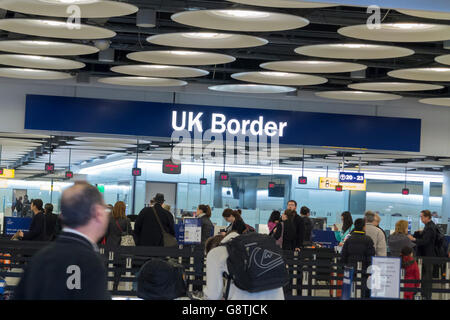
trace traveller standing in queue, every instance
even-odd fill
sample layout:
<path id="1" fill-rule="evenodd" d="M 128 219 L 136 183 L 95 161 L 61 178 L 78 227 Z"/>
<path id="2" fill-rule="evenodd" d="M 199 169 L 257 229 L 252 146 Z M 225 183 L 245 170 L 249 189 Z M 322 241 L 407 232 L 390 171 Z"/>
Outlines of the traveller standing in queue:
<path id="1" fill-rule="evenodd" d="M 165 200 L 163 194 L 157 193 L 154 198 L 155 205 L 142 209 L 137 218 L 134 227 L 135 241 L 137 246 L 164 246 L 163 231 L 175 237 L 174 223 L 174 219 L 173 215 L 162 207 Z M 162 226 L 164 230 L 160 230 Z"/>
<path id="2" fill-rule="evenodd" d="M 284 250 L 288 250 L 293 251 L 297 248 L 298 238 L 297 234 L 296 221 L 296 215 L 295 211 L 287 209 L 283 214 L 281 218 L 282 221 L 275 227 L 273 235 L 276 241 L 279 243 L 281 242 L 281 248 Z"/>
<path id="3" fill-rule="evenodd" d="M 110 216 L 110 220 L 108 228 L 106 235 L 106 244 L 108 247 L 115 246 L 120 246 L 121 242 L 122 235 L 132 235 L 131 221 L 127 218 L 126 213 L 126 205 L 123 201 L 119 201 L 115 203 L 115 204 L 112 210 L 112 216 Z"/>
<path id="4" fill-rule="evenodd" d="M 85 182 L 76 182 L 73 186 L 65 190 L 61 197 L 61 215 L 63 226 L 62 232 L 54 242 L 37 253 L 28 265 L 14 293 L 14 299 L 19 300 L 107 300 L 111 298 L 107 290 L 106 272 L 104 262 L 98 252 L 97 241 L 105 234 L 109 221 L 109 217 L 105 210 L 105 205 L 101 194 L 97 188 Z"/>
<path id="5" fill-rule="evenodd" d="M 302 206 L 300 210 L 300 215 L 303 220 L 303 222 L 305 229 L 304 237 L 303 242 L 304 245 L 311 245 L 312 243 L 312 233 L 313 227 L 312 220 L 309 218 L 310 214 L 310 210 L 307 206 Z"/>
<path id="6" fill-rule="evenodd" d="M 401 256 L 402 262 L 401 267 L 405 270 L 405 274 L 404 279 L 407 280 L 416 280 L 416 283 L 405 283 L 404 286 L 406 288 L 420 288 L 420 274 L 417 262 L 414 258 L 412 247 L 406 246 L 401 249 L 401 253 L 400 258 Z M 410 301 L 413 297 L 417 293 L 409 291 L 404 291 L 404 299 L 409 299 Z"/>
<path id="7" fill-rule="evenodd" d="M 59 225 L 60 227 L 58 215 L 54 214 L 53 212 L 54 206 L 50 203 L 46 203 L 44 207 L 44 211 L 46 222 L 46 235 L 48 240 L 53 241 L 59 233 Z"/>
<path id="8" fill-rule="evenodd" d="M 342 229 L 339 231 L 335 223 L 333 226 L 336 240 L 338 241 L 340 247 L 342 247 L 347 237 L 349 236 L 353 229 L 353 221 L 351 213 L 348 211 L 344 211 L 341 215 Z"/>
<path id="9" fill-rule="evenodd" d="M 375 213 L 371 211 L 367 211 L 365 214 L 366 230 L 366 234 L 373 240 L 376 252 L 376 256 L 387 256 L 387 250 L 385 233 L 376 226 L 375 221 Z"/>
<path id="10" fill-rule="evenodd" d="M 297 202 L 294 200 L 289 200 L 287 204 L 287 209 L 292 211 L 295 213 L 295 217 L 294 222 L 296 229 L 296 237 L 297 235 L 295 250 L 298 252 L 303 245 L 303 243 L 305 236 L 305 227 L 303 219 L 297 214 Z"/>
<path id="11" fill-rule="evenodd" d="M 374 223 L 375 226 L 382 231 L 385 237 L 385 241 L 387 242 L 387 237 L 386 232 L 382 229 L 380 225 L 381 223 L 381 218 L 378 212 L 375 212 L 375 216 Z"/>
<path id="12" fill-rule="evenodd" d="M 34 199 L 31 203 L 31 210 L 33 213 L 33 217 L 31 222 L 30 227 L 28 232 L 24 233 L 20 229 L 13 237 L 13 239 L 17 239 L 31 241 L 47 241 L 46 226 L 46 219 L 45 215 L 43 211 L 43 203 L 41 199 Z"/>
<path id="13" fill-rule="evenodd" d="M 403 248 L 405 247 L 414 248 L 415 244 L 408 238 L 408 221 L 404 220 L 399 220 L 395 225 L 395 232 L 389 237 L 388 241 L 390 256 L 394 256 L 399 257 Z"/>
<path id="14" fill-rule="evenodd" d="M 223 217 L 229 224 L 225 231 L 227 235 L 233 231 L 235 231 L 239 234 L 241 234 L 246 230 L 246 226 L 241 216 L 238 212 L 233 210 L 229 208 L 228 208 L 223 211 L 222 215 Z"/>
<path id="15" fill-rule="evenodd" d="M 269 234 L 272 234 L 274 229 L 281 220 L 281 215 L 279 211 L 275 210 L 271 213 L 271 215 L 268 221 L 268 226 Z"/>
<path id="16" fill-rule="evenodd" d="M 196 216 L 197 219 L 198 217 L 201 221 L 201 244 L 203 245 L 206 243 L 207 239 L 213 236 L 214 230 L 214 226 L 210 219 L 211 215 L 211 209 L 209 205 L 199 205 L 197 209 Z"/>

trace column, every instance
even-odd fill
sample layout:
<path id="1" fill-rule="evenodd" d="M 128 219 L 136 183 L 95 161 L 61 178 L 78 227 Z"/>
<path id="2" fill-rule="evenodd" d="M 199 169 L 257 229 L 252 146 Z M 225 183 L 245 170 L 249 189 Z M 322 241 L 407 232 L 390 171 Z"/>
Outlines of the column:
<path id="1" fill-rule="evenodd" d="M 448 224 L 448 220 L 450 216 L 450 170 L 448 169 L 447 169 L 443 171 L 443 177 L 442 198 L 442 208 L 441 213 L 442 219 L 442 223 L 447 224 Z M 447 235 L 449 235 L 450 233 L 449 227 L 447 227 Z"/>

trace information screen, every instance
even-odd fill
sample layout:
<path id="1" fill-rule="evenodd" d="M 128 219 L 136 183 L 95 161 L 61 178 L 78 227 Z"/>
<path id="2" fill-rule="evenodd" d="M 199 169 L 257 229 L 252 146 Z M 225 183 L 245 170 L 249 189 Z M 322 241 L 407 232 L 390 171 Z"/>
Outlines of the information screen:
<path id="1" fill-rule="evenodd" d="M 171 159 L 167 159 L 163 160 L 163 173 L 168 174 L 181 174 L 181 163 L 176 163 Z"/>

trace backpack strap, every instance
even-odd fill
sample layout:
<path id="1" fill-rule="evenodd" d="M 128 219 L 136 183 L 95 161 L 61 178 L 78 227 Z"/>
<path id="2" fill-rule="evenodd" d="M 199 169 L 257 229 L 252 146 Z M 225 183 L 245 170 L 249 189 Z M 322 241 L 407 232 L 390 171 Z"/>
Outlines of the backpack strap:
<path id="1" fill-rule="evenodd" d="M 224 271 L 223 276 L 227 281 L 226 288 L 224 296 L 224 300 L 228 300 L 229 296 L 230 288 L 231 286 L 232 276 L 225 272 Z"/>

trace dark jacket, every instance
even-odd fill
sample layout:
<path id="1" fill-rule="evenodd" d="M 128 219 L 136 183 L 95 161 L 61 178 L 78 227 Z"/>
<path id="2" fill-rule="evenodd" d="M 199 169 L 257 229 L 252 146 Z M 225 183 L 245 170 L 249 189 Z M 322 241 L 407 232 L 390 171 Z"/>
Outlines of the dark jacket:
<path id="1" fill-rule="evenodd" d="M 276 241 L 277 240 L 281 237 L 281 232 L 283 232 L 282 245 L 282 249 L 285 250 L 295 250 L 297 243 L 297 230 L 295 222 L 295 218 L 293 219 L 288 219 L 284 221 L 283 222 L 284 226 L 283 227 L 280 221 L 275 228 L 276 230 L 273 235 Z"/>
<path id="2" fill-rule="evenodd" d="M 355 266 L 357 261 L 363 261 L 363 270 L 365 271 L 370 264 L 371 266 L 371 257 L 375 256 L 375 249 L 374 244 L 372 239 L 363 232 L 357 231 L 353 231 L 348 239 L 344 243 L 341 254 L 342 254 L 342 260 L 344 264 L 351 265 Z"/>
<path id="3" fill-rule="evenodd" d="M 391 234 L 388 240 L 388 244 L 390 251 L 390 256 L 394 256 L 398 257 L 401 255 L 401 251 L 404 247 L 408 247 L 412 248 L 416 245 L 404 234 L 399 233 L 395 234 Z"/>
<path id="4" fill-rule="evenodd" d="M 304 237 L 304 242 L 308 242 L 311 243 L 313 226 L 312 220 L 307 216 L 301 216 L 302 220 L 303 218 L 304 230 L 305 228 Z"/>
<path id="5" fill-rule="evenodd" d="M 141 210 L 137 219 L 136 220 L 134 229 L 135 239 L 136 245 L 141 246 L 164 246 L 163 237 L 160 226 L 157 221 L 152 207 L 148 207 Z M 155 204 L 153 208 L 155 209 L 163 227 L 165 231 L 175 236 L 174 223 L 174 219 L 171 213 L 163 208 L 162 208 L 161 204 Z"/>
<path id="6" fill-rule="evenodd" d="M 54 242 L 38 252 L 27 266 L 21 280 L 15 290 L 13 298 L 17 300 L 109 300 L 111 297 L 107 290 L 107 284 L 105 264 L 101 257 L 95 250 L 92 244 L 82 236 L 67 232 L 63 232 Z M 80 274 L 79 283 L 77 283 L 76 276 Z M 71 289 L 68 284 L 74 285 Z M 79 284 L 79 290 L 75 285 Z M 80 270 L 78 274 L 76 270 Z"/>
<path id="7" fill-rule="evenodd" d="M 415 243 L 417 247 L 417 256 L 432 257 L 436 255 L 435 251 L 436 229 L 437 228 L 434 222 L 430 220 L 425 226 L 422 232 L 417 232 L 413 235 L 416 239 Z"/>
<path id="8" fill-rule="evenodd" d="M 214 231 L 214 226 L 210 219 L 205 215 L 204 215 L 200 218 L 201 220 L 201 226 L 202 224 L 201 231 L 201 244 L 204 244 L 208 238 L 209 238 L 213 235 Z"/>
<path id="9" fill-rule="evenodd" d="M 45 241 L 47 240 L 46 231 L 46 218 L 44 213 L 42 212 L 38 212 L 40 213 L 35 214 L 32 219 L 29 230 L 28 232 L 24 233 L 22 240 L 33 241 Z"/>
<path id="10" fill-rule="evenodd" d="M 131 224 L 128 218 L 120 219 L 115 220 L 112 216 L 109 223 L 107 232 L 105 236 L 106 238 L 106 246 L 120 246 L 122 234 L 125 235 L 132 234 L 132 231 Z"/>
<path id="11" fill-rule="evenodd" d="M 237 218 L 234 222 L 229 225 L 226 229 L 227 234 L 232 233 L 230 232 L 235 231 L 239 234 L 241 234 L 245 231 L 246 227 L 246 226 L 243 220 L 237 220 Z"/>
<path id="12" fill-rule="evenodd" d="M 296 242 L 296 248 L 301 248 L 303 245 L 304 240 L 306 231 L 305 230 L 305 225 L 304 220 L 301 216 L 297 215 L 296 215 L 294 219 L 294 221 L 296 228 L 296 233 L 297 237 Z"/>
<path id="13" fill-rule="evenodd" d="M 58 233 L 58 215 L 51 213 L 47 213 L 46 215 L 45 213 L 46 226 L 46 230 L 47 240 L 49 240 L 53 241 Z"/>

